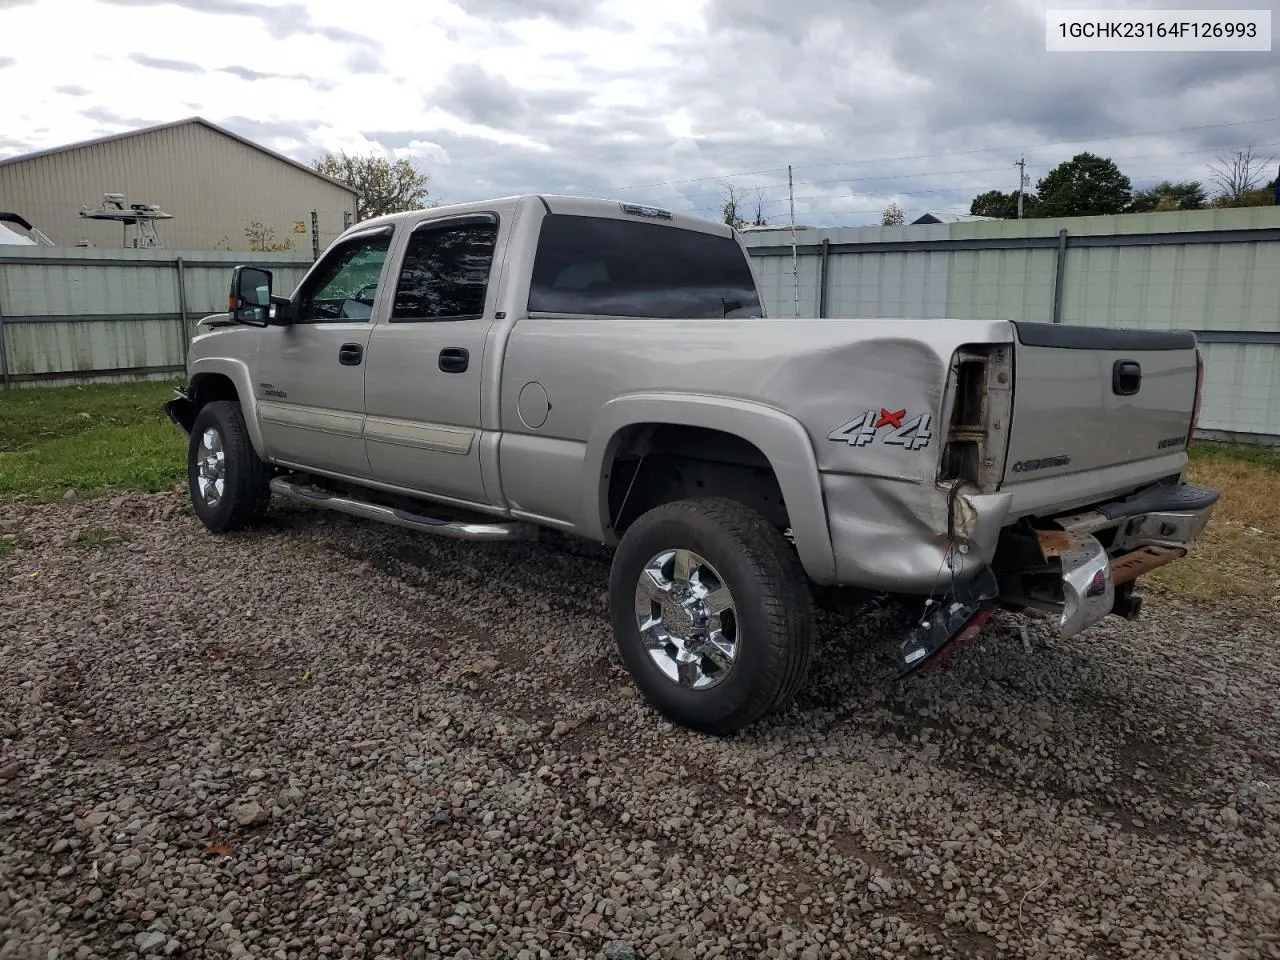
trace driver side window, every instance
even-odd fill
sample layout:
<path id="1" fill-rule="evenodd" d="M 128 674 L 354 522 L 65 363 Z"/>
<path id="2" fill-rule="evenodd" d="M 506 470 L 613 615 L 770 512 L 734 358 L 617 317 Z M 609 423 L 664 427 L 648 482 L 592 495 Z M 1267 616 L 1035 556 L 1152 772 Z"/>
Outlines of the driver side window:
<path id="1" fill-rule="evenodd" d="M 352 239 L 327 253 L 319 268 L 300 292 L 295 322 L 314 323 L 370 320 L 381 277 L 393 231 L 387 229 Z"/>

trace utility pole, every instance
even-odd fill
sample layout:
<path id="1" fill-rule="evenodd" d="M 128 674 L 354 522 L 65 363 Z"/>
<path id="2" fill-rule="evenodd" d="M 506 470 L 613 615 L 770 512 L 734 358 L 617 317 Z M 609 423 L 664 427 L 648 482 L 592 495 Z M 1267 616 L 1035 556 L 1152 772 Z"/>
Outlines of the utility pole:
<path id="1" fill-rule="evenodd" d="M 1015 162 L 1015 166 L 1018 166 L 1020 171 L 1019 178 L 1019 185 L 1017 195 L 1017 219 L 1023 219 L 1023 201 L 1027 179 L 1025 171 L 1025 156 L 1021 156 L 1019 161 Z"/>
<path id="2" fill-rule="evenodd" d="M 793 314 L 797 319 L 799 316 L 799 293 L 798 260 L 795 229 L 794 195 L 793 188 L 792 167 L 788 164 L 788 183 L 790 214 L 790 222 L 791 244 L 793 275 Z"/>

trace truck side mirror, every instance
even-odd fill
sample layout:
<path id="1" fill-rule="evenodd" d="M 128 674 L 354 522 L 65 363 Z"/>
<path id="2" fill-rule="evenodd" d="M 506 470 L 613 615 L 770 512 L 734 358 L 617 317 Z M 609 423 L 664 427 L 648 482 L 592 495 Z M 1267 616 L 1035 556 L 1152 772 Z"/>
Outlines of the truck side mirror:
<path id="1" fill-rule="evenodd" d="M 242 265 L 233 268 L 228 305 L 228 311 L 235 322 L 253 326 L 265 327 L 270 323 L 271 291 L 272 275 L 270 271 L 255 267 Z"/>

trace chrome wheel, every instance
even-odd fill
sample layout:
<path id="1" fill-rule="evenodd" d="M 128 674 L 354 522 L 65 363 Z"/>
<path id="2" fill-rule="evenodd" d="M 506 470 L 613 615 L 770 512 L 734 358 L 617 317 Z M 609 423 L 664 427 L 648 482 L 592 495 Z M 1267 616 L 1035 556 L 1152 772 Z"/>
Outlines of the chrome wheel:
<path id="1" fill-rule="evenodd" d="M 739 649 L 738 619 L 734 598 L 719 574 L 704 558 L 688 550 L 670 549 L 653 556 L 642 569 L 635 592 L 635 617 L 644 646 L 653 662 L 672 681 L 688 689 L 706 690 L 722 682 L 733 668 Z"/>
<path id="2" fill-rule="evenodd" d="M 200 448 L 196 455 L 198 472 L 197 489 L 205 505 L 212 508 L 217 506 L 224 494 L 226 473 L 226 460 L 221 434 L 214 427 L 207 427 L 201 435 Z"/>

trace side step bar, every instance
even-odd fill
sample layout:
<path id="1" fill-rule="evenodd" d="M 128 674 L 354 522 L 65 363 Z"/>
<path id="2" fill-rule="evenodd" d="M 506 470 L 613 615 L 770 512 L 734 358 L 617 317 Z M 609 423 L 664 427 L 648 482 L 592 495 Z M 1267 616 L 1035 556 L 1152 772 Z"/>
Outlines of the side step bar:
<path id="1" fill-rule="evenodd" d="M 284 477 L 276 477 L 269 482 L 272 492 L 305 503 L 359 517 L 448 538 L 470 541 L 501 542 L 536 540 L 538 531 L 536 525 L 520 522 L 484 522 L 440 519 L 396 508 L 389 507 L 330 492 L 314 486 L 299 483 Z"/>

